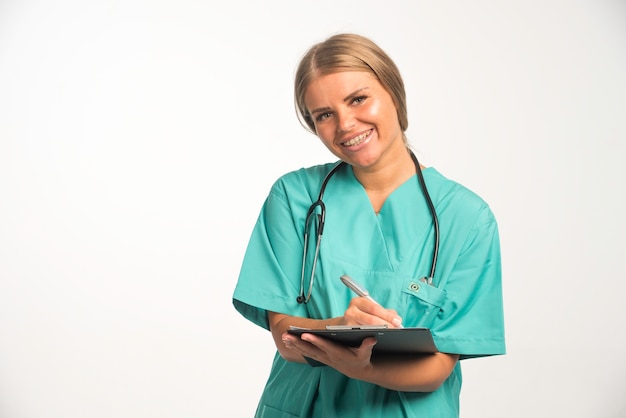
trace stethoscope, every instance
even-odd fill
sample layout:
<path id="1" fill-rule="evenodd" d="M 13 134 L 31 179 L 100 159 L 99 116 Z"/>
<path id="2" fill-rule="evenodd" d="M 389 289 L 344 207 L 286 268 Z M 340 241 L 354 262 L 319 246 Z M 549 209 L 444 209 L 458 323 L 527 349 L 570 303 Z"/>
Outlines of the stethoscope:
<path id="1" fill-rule="evenodd" d="M 305 222 L 304 237 L 304 243 L 300 292 L 297 301 L 299 304 L 306 303 L 310 300 L 312 292 L 314 278 L 325 221 L 326 209 L 323 199 L 324 192 L 328 182 L 333 175 L 346 163 L 342 161 L 335 165 L 332 169 L 325 177 L 322 183 L 317 201 L 312 204 L 308 210 Z M 437 261 L 439 245 L 439 228 L 437 215 L 426 186 L 421 168 L 417 158 L 412 151 L 409 151 L 416 168 L 416 171 L 423 194 L 432 216 L 434 232 L 434 245 L 431 266 L 430 275 L 419 280 L 425 283 L 432 284 L 435 272 Z M 308 250 L 309 232 L 311 224 L 311 219 L 317 219 L 316 244 L 307 294 L 305 295 L 304 289 L 305 267 Z M 320 213 L 316 214 L 318 207 Z"/>

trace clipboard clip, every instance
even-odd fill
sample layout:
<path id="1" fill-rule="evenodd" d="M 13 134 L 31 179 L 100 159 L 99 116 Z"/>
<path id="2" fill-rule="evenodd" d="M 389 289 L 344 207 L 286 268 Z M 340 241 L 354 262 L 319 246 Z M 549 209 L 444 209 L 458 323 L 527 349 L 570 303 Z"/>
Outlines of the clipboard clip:
<path id="1" fill-rule="evenodd" d="M 384 325 L 327 325 L 326 328 L 328 330 L 377 330 L 388 329 L 387 325 L 383 324 Z"/>

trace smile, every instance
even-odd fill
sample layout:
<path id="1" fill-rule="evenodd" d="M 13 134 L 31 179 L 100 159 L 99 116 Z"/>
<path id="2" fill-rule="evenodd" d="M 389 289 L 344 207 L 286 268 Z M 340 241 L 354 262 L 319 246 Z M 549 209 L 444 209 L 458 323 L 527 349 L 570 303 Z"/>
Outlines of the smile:
<path id="1" fill-rule="evenodd" d="M 367 131 L 341 144 L 341 145 L 345 147 L 349 147 L 357 145 L 365 141 L 370 135 L 372 131 L 371 129 Z"/>

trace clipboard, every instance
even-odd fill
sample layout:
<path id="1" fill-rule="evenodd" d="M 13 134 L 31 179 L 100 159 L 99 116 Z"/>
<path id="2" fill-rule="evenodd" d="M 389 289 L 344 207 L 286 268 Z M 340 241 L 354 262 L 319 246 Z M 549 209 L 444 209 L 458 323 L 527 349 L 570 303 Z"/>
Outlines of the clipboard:
<path id="1" fill-rule="evenodd" d="M 287 332 L 293 335 L 300 336 L 305 333 L 309 333 L 323 337 L 350 347 L 358 347 L 366 337 L 375 337 L 377 341 L 373 348 L 372 357 L 377 356 L 415 354 L 430 354 L 438 352 L 430 329 L 418 327 L 402 328 L 389 328 L 377 326 L 349 326 L 345 327 L 332 327 L 328 329 L 311 329 L 295 327 L 290 328 Z M 313 366 L 319 366 L 324 364 L 308 358 L 306 360 Z"/>

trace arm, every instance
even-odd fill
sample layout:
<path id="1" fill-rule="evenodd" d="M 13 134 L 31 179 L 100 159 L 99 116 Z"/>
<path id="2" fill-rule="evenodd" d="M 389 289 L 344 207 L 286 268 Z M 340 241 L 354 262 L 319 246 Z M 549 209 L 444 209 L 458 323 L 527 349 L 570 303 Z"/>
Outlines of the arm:
<path id="1" fill-rule="evenodd" d="M 349 377 L 375 384 L 388 389 L 400 391 L 428 392 L 436 390 L 448 377 L 458 361 L 459 355 L 441 353 L 419 356 L 400 356 L 371 360 L 372 349 L 376 342 L 374 338 L 366 338 L 359 348 L 344 347 L 312 334 L 304 334 L 301 339 L 286 332 L 290 325 L 312 328 L 323 328 L 327 325 L 357 324 L 366 324 L 362 322 L 353 322 L 355 317 L 351 314 L 360 314 L 358 309 L 350 309 L 359 305 L 366 309 L 380 308 L 361 298 L 355 298 L 344 316 L 327 320 L 316 320 L 296 317 L 275 313 L 269 313 L 270 328 L 277 347 L 282 357 L 289 361 L 305 363 L 304 357 L 312 358 L 334 368 Z M 360 315 L 361 320 L 367 320 L 369 324 L 380 323 L 380 317 L 372 315 L 368 316 Z M 391 313 L 387 318 L 393 319 L 395 312 L 381 308 L 384 312 Z"/>
<path id="2" fill-rule="evenodd" d="M 277 349 L 282 357 L 287 361 L 305 363 L 304 357 L 298 352 L 288 347 L 286 343 L 288 343 L 292 337 L 299 339 L 298 337 L 287 334 L 287 330 L 292 326 L 315 329 L 322 329 L 329 325 L 340 325 L 340 318 L 335 318 L 324 320 L 319 320 L 290 316 L 284 314 L 280 314 L 272 312 L 268 312 L 270 328 Z"/>
<path id="3" fill-rule="evenodd" d="M 373 383 L 391 390 L 414 392 L 432 392 L 439 388 L 452 372 L 459 358 L 458 354 L 435 353 L 417 357 L 405 358 L 386 358 L 382 360 L 372 362 L 371 366 L 363 371 L 362 375 L 356 375 L 351 377 Z"/>
<path id="4" fill-rule="evenodd" d="M 321 320 L 292 316 L 273 312 L 268 312 L 268 316 L 269 324 L 273 339 L 280 354 L 285 360 L 304 363 L 305 361 L 301 354 L 290 349 L 285 346 L 285 343 L 291 336 L 300 341 L 299 337 L 287 335 L 287 331 L 290 326 L 295 326 L 313 329 L 323 329 L 328 325 L 387 325 L 388 327 L 395 328 L 401 326 L 402 320 L 393 309 L 387 309 L 362 297 L 352 298 L 351 303 L 342 317 L 339 317 Z"/>

